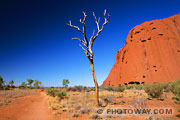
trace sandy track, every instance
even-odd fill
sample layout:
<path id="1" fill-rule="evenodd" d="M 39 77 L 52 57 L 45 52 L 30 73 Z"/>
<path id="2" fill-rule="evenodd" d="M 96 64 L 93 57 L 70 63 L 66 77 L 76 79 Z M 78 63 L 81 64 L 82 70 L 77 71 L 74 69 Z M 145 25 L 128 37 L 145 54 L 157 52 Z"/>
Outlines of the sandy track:
<path id="1" fill-rule="evenodd" d="M 37 95 L 27 96 L 26 97 L 18 98 L 18 102 L 14 102 L 9 104 L 10 105 L 2 106 L 0 108 L 0 120 L 52 120 L 53 118 L 49 110 L 48 111 L 48 107 L 45 93 L 41 92 L 41 93 Z"/>

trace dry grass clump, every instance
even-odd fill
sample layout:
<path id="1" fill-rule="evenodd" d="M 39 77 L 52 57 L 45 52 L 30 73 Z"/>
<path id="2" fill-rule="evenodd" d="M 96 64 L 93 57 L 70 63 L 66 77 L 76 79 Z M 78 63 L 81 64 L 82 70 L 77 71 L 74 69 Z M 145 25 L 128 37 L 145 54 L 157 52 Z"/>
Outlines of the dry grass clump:
<path id="1" fill-rule="evenodd" d="M 6 105 L 12 101 L 8 99 L 5 99 L 0 101 L 0 106 L 5 105 Z"/>
<path id="2" fill-rule="evenodd" d="M 8 105 L 8 103 L 9 103 L 16 100 L 16 98 L 27 96 L 34 95 L 36 95 L 40 93 L 35 90 L 25 90 L 15 89 L 13 90 L 1 90 L 0 93 L 0 98 L 2 98 L 0 101 L 0 106 L 4 105 Z"/>
<path id="3" fill-rule="evenodd" d="M 16 98 L 25 96 L 34 95 L 40 94 L 35 90 L 23 90 L 18 89 L 14 90 L 1 90 L 0 93 L 0 97 L 9 98 Z"/>
<path id="4" fill-rule="evenodd" d="M 57 97 L 48 96 L 48 103 L 49 109 L 54 110 L 56 110 L 60 108 L 60 106 L 61 102 L 60 102 L 58 97 L 56 96 Z"/>
<path id="5" fill-rule="evenodd" d="M 80 91 L 82 92 L 76 91 L 68 91 L 66 97 L 62 99 L 57 98 L 59 97 L 48 96 L 48 101 L 50 109 L 53 110 L 53 115 L 57 117 L 57 118 L 70 119 L 74 120 L 75 119 L 122 119 L 117 116 L 101 115 L 96 113 L 97 106 L 96 105 L 95 98 L 96 96 L 95 91 Z M 151 106 L 151 105 L 154 106 L 149 99 L 148 100 L 149 96 L 142 88 L 142 90 L 136 89 L 132 88 L 134 89 L 127 89 L 123 92 L 113 91 L 104 90 L 99 92 L 100 97 L 101 109 L 105 109 L 113 107 L 117 108 L 119 107 L 143 109 L 145 109 Z M 128 117 L 127 116 L 121 116 L 123 120 L 124 119 Z M 152 102 L 154 102 L 154 99 L 152 99 Z"/>

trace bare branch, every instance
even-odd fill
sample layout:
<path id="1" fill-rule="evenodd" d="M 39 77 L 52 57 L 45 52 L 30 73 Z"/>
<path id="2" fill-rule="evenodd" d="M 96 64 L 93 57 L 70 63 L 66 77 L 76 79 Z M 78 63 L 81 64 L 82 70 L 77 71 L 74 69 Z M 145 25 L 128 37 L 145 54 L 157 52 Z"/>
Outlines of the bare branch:
<path id="1" fill-rule="evenodd" d="M 80 43 L 79 45 L 84 51 L 85 53 L 86 50 Z"/>
<path id="2" fill-rule="evenodd" d="M 80 42 L 84 43 L 84 41 L 78 38 L 72 38 L 72 40 L 76 40 L 75 39 L 80 41 Z"/>
<path id="3" fill-rule="evenodd" d="M 83 10 L 82 14 L 83 12 L 84 18 L 82 22 L 82 23 L 86 23 L 85 22 L 87 16 L 85 12 Z"/>
<path id="4" fill-rule="evenodd" d="M 93 28 L 93 33 L 90 39 L 89 43 L 90 45 L 94 37 L 95 31 Z"/>
<path id="5" fill-rule="evenodd" d="M 94 12 L 93 13 L 94 18 L 97 26 L 97 30 L 98 30 L 95 36 L 95 30 L 93 30 L 93 32 L 92 37 L 91 35 L 89 42 L 86 35 L 86 28 L 85 23 L 87 16 L 85 12 L 82 12 L 84 16 L 84 18 L 79 20 L 80 22 L 80 24 L 81 22 L 83 26 L 83 30 L 81 30 L 78 26 L 72 25 L 71 21 L 68 22 L 70 23 L 66 25 L 70 25 L 68 26 L 75 28 L 83 34 L 84 40 L 82 40 L 78 38 L 73 38 L 71 39 L 75 39 L 81 42 L 81 45 L 80 45 L 83 50 L 83 51 L 88 58 L 89 59 L 93 59 L 93 54 L 92 47 L 95 40 L 99 35 L 104 28 L 104 27 L 109 21 L 110 16 L 109 14 L 107 15 L 106 16 L 107 12 L 108 11 L 104 10 L 104 23 L 102 25 L 101 30 L 99 25 L 100 21 L 100 18 L 97 19 L 97 18 Z"/>
<path id="6" fill-rule="evenodd" d="M 97 28 L 99 32 L 99 23 L 100 17 L 97 21 L 97 19 L 94 12 L 93 11 L 93 16 L 94 16 L 97 27 Z"/>
<path id="7" fill-rule="evenodd" d="M 75 39 L 80 41 L 83 46 L 87 48 L 85 41 L 82 40 L 78 38 L 72 38 L 74 41 Z"/>
<path id="8" fill-rule="evenodd" d="M 85 22 L 87 16 L 85 12 L 82 12 L 84 16 L 83 21 L 80 19 L 80 21 L 83 25 L 83 34 L 86 45 L 86 46 L 90 46 L 88 44 L 88 40 L 86 35 L 86 31 Z"/>
<path id="9" fill-rule="evenodd" d="M 108 17 L 106 17 L 106 14 L 107 13 L 106 10 L 104 10 L 104 22 L 101 29 L 99 29 L 99 20 L 98 21 L 94 13 L 93 13 L 93 15 L 95 19 L 95 21 L 97 25 L 98 31 L 97 34 L 95 36 L 92 40 L 91 44 L 90 44 L 90 49 L 92 49 L 92 46 L 93 46 L 94 40 L 98 37 L 101 31 L 103 30 L 105 25 L 109 22 L 110 15 L 108 14 Z M 100 19 L 100 18 L 99 19 Z"/>
<path id="10" fill-rule="evenodd" d="M 83 33 L 78 26 L 75 26 L 71 24 L 71 22 L 70 20 L 68 25 L 67 23 L 68 26 L 75 28 L 80 32 L 83 34 Z"/>

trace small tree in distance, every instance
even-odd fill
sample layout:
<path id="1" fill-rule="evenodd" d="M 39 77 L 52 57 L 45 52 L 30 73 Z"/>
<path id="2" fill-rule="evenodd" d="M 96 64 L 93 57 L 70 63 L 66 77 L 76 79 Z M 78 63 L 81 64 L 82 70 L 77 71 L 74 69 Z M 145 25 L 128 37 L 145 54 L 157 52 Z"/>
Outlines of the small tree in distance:
<path id="1" fill-rule="evenodd" d="M 19 87 L 20 88 L 27 88 L 27 83 L 24 82 L 23 81 Z"/>
<path id="2" fill-rule="evenodd" d="M 12 79 L 10 82 L 9 80 L 9 84 L 12 88 L 13 87 L 14 81 Z"/>
<path id="3" fill-rule="evenodd" d="M 104 24 L 103 22 L 101 29 L 99 25 L 100 19 L 100 18 L 97 19 L 94 12 L 93 11 L 93 16 L 94 16 L 97 27 L 97 31 L 98 30 L 96 34 L 95 35 L 95 30 L 93 30 L 93 33 L 89 40 L 88 39 L 86 34 L 86 30 L 85 21 L 87 16 L 85 12 L 83 12 L 84 17 L 82 21 L 80 18 L 80 24 L 81 22 L 83 26 L 83 30 L 82 30 L 77 26 L 72 25 L 71 21 L 68 22 L 70 23 L 66 25 L 70 25 L 68 26 L 72 27 L 76 29 L 81 33 L 82 33 L 82 34 L 84 38 L 84 40 L 83 40 L 79 38 L 73 38 L 71 39 L 75 39 L 81 42 L 81 44 L 80 45 L 83 50 L 84 53 L 88 59 L 90 64 L 92 74 L 95 86 L 96 96 L 96 103 L 98 107 L 99 105 L 99 87 L 97 82 L 95 73 L 94 68 L 94 62 L 93 57 L 94 55 L 92 50 L 93 44 L 95 40 L 99 35 L 104 28 L 104 27 L 109 21 L 110 15 L 108 14 L 107 18 L 106 15 L 106 10 L 104 10 Z"/>
<path id="4" fill-rule="evenodd" d="M 34 84 L 34 86 L 36 89 L 39 88 L 42 83 L 43 82 L 39 81 L 35 80 L 33 86 Z"/>
<path id="5" fill-rule="evenodd" d="M 35 81 L 30 78 L 27 79 L 28 84 L 30 87 L 31 89 L 32 83 Z"/>
<path id="6" fill-rule="evenodd" d="M 69 82 L 70 83 L 68 79 L 63 79 L 63 82 L 62 83 L 63 87 L 68 87 Z"/>
<path id="7" fill-rule="evenodd" d="M 5 81 L 4 82 L 2 76 L 0 76 L 0 89 L 4 89 L 3 88 Z"/>

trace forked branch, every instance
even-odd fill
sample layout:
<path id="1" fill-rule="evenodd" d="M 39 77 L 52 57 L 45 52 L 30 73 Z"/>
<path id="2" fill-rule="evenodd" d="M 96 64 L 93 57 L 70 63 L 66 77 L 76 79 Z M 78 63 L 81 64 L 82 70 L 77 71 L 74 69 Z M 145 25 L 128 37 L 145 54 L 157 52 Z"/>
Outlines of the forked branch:
<path id="1" fill-rule="evenodd" d="M 109 21 L 110 15 L 108 14 L 107 16 L 106 13 L 107 13 L 105 9 L 104 12 L 104 24 L 103 22 L 101 29 L 99 25 L 100 21 L 100 16 L 97 20 L 97 18 L 94 12 L 93 13 L 93 14 L 97 28 L 97 30 L 98 30 L 96 34 L 95 35 L 95 30 L 93 30 L 93 32 L 92 36 L 91 36 L 89 41 L 88 41 L 86 33 L 86 28 L 85 23 L 87 16 L 85 12 L 82 12 L 84 16 L 83 21 L 81 18 L 80 20 L 80 24 L 81 22 L 83 26 L 83 30 L 81 30 L 78 26 L 72 25 L 71 21 L 68 22 L 70 23 L 66 25 L 70 25 L 69 26 L 76 29 L 83 34 L 84 40 L 82 40 L 78 38 L 71 38 L 74 39 L 79 40 L 83 46 L 81 46 L 83 50 L 87 57 L 93 59 L 93 54 L 92 50 L 93 44 L 95 40 L 99 35 L 104 28 L 104 27 Z"/>
<path id="2" fill-rule="evenodd" d="M 71 21 L 68 22 L 70 23 L 66 25 L 70 25 L 68 26 L 75 28 L 80 32 L 83 33 L 78 26 L 73 25 L 72 26 Z"/>
<path id="3" fill-rule="evenodd" d="M 97 19 L 95 15 L 95 13 L 93 13 L 93 17 L 94 16 L 97 27 L 97 32 L 95 35 L 95 30 L 93 30 L 93 33 L 89 40 L 89 42 L 87 38 L 86 31 L 85 21 L 87 17 L 88 16 L 84 13 L 86 12 L 83 12 L 84 17 L 82 21 L 80 18 L 80 24 L 81 22 L 83 26 L 83 30 L 81 30 L 78 26 L 72 25 L 71 21 L 69 21 L 69 24 L 66 24 L 76 29 L 83 34 L 84 40 L 83 40 L 79 38 L 73 38 L 71 39 L 75 39 L 81 42 L 81 44 L 79 44 L 82 49 L 83 53 L 84 52 L 90 63 L 91 69 L 92 74 L 95 86 L 96 96 L 96 100 L 97 106 L 101 105 L 99 103 L 99 89 L 95 74 L 94 69 L 93 54 L 92 47 L 95 40 L 99 35 L 102 30 L 103 30 L 105 25 L 109 22 L 110 15 L 108 14 L 107 18 L 106 15 L 106 9 L 104 12 L 104 24 L 103 22 L 101 29 L 99 25 L 100 21 L 100 18 Z"/>
<path id="4" fill-rule="evenodd" d="M 106 10 L 104 10 L 104 22 L 100 30 L 99 23 L 100 19 L 99 17 L 98 21 L 93 11 L 93 16 L 94 16 L 97 27 L 98 31 L 96 35 L 94 36 L 95 35 L 91 35 L 93 36 L 91 40 L 90 48 L 92 49 L 93 44 L 95 40 L 99 35 L 102 30 L 103 30 L 105 25 L 109 22 L 110 15 L 108 14 L 107 18 L 106 15 Z"/>

